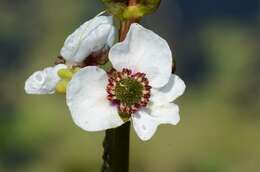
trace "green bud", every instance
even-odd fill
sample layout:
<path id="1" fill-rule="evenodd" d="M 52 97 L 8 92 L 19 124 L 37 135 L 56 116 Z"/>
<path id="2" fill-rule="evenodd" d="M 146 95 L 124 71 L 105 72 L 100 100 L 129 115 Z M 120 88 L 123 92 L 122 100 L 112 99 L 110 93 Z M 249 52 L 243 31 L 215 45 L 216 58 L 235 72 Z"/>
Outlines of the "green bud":
<path id="1" fill-rule="evenodd" d="M 113 67 L 112 68 L 112 64 L 109 60 L 108 62 L 104 63 L 106 64 L 100 65 L 100 69 L 101 68 L 106 71 L 110 71 Z"/>
<path id="2" fill-rule="evenodd" d="M 66 90 L 69 80 L 65 79 L 63 79 L 59 81 L 56 86 L 56 92 L 61 94 L 65 94 L 66 92 Z"/>
<path id="3" fill-rule="evenodd" d="M 73 75 L 73 71 L 69 69 L 60 69 L 58 72 L 58 76 L 61 78 L 67 79 L 71 79 Z"/>
<path id="4" fill-rule="evenodd" d="M 138 5 L 134 6 L 130 6 L 126 8 L 123 14 L 123 18 L 127 19 L 134 18 L 140 18 L 144 16 L 144 12 L 142 10 L 141 5 Z"/>
<path id="5" fill-rule="evenodd" d="M 139 2 L 134 6 L 128 6 L 128 0 L 102 0 L 106 7 L 108 11 L 109 12 L 121 20 L 134 19 L 132 18 L 138 19 L 144 16 L 145 15 L 150 14 L 156 11 L 158 8 L 160 4 L 161 0 L 139 0 Z"/>
<path id="6" fill-rule="evenodd" d="M 143 15 L 147 15 L 150 14 L 154 12 L 159 8 L 161 1 L 162 0 L 140 0 L 141 7 L 140 7 L 141 9 L 140 10 L 145 14 Z"/>
<path id="7" fill-rule="evenodd" d="M 127 2 L 126 0 L 124 1 L 120 0 L 122 1 L 118 0 L 102 0 L 108 12 L 110 13 L 114 16 L 120 19 L 121 20 L 125 19 L 123 18 L 123 14 L 125 10 L 127 7 Z"/>

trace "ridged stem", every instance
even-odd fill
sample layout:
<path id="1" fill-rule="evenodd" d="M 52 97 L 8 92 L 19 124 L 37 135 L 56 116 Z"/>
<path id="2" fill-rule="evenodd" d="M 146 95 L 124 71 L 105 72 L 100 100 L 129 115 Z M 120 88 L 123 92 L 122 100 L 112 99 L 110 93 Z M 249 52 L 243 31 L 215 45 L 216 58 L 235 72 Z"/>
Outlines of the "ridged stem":
<path id="1" fill-rule="evenodd" d="M 128 172 L 129 170 L 129 151 L 130 131 L 130 126 L 131 126 L 130 122 L 126 123 L 120 127 L 113 129 L 108 130 L 106 131 L 106 135 L 103 144 L 104 149 L 103 160 L 104 160 L 101 172 Z"/>

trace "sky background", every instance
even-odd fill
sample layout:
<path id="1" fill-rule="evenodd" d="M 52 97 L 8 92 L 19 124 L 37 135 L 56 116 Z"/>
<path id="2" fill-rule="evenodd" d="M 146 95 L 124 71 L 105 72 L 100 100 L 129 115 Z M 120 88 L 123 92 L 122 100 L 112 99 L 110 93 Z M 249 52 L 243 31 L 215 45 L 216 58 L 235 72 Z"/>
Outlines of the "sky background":
<path id="1" fill-rule="evenodd" d="M 162 0 L 161 6 L 155 14 L 147 16 L 142 20 L 142 24 L 166 39 L 171 47 L 177 62 L 177 74 L 183 78 L 187 86 L 185 94 L 176 101 L 181 110 L 181 122 L 178 126 L 161 125 L 153 139 L 147 142 L 140 141 L 132 129 L 131 136 L 130 172 L 223 172 L 260 172 L 260 166 L 260 75 L 260 51 L 259 47 L 260 13 L 260 0 L 220 0 L 216 1 L 204 0 Z M 66 37 L 82 23 L 91 18 L 104 9 L 101 1 L 85 0 L 11 0 L 0 0 L 0 72 L 1 76 L 0 93 L 0 172 L 98 172 L 102 163 L 102 143 L 104 132 L 91 133 L 83 131 L 73 123 L 63 95 L 30 96 L 23 93 L 24 82 L 31 73 L 42 68 L 52 65 L 60 50 Z"/>

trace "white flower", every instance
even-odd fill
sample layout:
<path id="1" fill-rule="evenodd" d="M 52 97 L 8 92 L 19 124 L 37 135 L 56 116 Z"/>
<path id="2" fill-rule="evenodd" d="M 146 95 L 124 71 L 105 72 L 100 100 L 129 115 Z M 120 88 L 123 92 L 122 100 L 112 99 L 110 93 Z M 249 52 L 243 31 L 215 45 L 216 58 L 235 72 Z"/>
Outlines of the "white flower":
<path id="1" fill-rule="evenodd" d="M 92 52 L 95 52 L 101 50 L 101 49 L 107 47 L 105 46 L 111 47 L 114 42 L 115 36 L 116 30 L 115 32 L 115 28 L 113 25 L 113 20 L 112 16 L 97 16 L 92 19 L 88 21 L 83 24 L 75 31 L 70 35 L 68 36 L 60 53 L 61 55 L 68 63 L 73 64 L 78 64 L 85 60 Z"/>
<path id="2" fill-rule="evenodd" d="M 113 66 L 116 71 L 112 72 L 107 75 L 105 71 L 97 67 L 91 66 L 83 68 L 76 74 L 73 77 L 67 88 L 67 104 L 71 112 L 74 122 L 83 129 L 89 131 L 99 131 L 117 127 L 123 124 L 122 116 L 128 116 L 132 120 L 134 129 L 139 137 L 143 140 L 148 140 L 155 134 L 157 127 L 161 124 L 171 124 L 175 125 L 180 121 L 178 105 L 171 103 L 185 91 L 185 83 L 176 75 L 171 74 L 172 60 L 172 55 L 169 47 L 166 41 L 151 31 L 144 28 L 138 24 L 132 24 L 126 38 L 123 42 L 115 44 L 110 50 L 109 54 L 109 58 Z"/>
<path id="3" fill-rule="evenodd" d="M 67 68 L 67 66 L 63 64 L 60 64 L 53 67 L 48 67 L 40 71 L 37 71 L 35 72 L 26 80 L 24 88 L 27 94 L 53 94 L 55 91 L 56 84 L 60 81 L 60 78 L 57 73 L 60 69 Z"/>

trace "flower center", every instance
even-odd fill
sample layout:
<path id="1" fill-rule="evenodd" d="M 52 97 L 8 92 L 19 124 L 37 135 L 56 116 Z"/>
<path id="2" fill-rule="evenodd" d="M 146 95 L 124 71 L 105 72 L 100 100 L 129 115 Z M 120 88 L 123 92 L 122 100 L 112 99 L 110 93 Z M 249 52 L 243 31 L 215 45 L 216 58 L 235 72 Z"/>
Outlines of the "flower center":
<path id="1" fill-rule="evenodd" d="M 115 95 L 118 100 L 127 105 L 130 106 L 134 104 L 139 102 L 140 101 L 143 94 L 142 93 L 143 89 L 144 89 L 140 82 L 139 82 L 132 78 L 128 77 L 127 78 L 120 80 L 117 84 L 115 88 Z"/>
<path id="2" fill-rule="evenodd" d="M 148 80 L 143 73 L 137 73 L 133 74 L 131 70 L 127 69 L 123 69 L 122 72 L 119 72 L 114 70 L 109 73 L 109 82 L 107 86 L 108 100 L 117 105 L 118 107 L 119 113 L 121 113 L 131 115 L 131 114 L 136 112 L 139 108 L 144 107 L 148 104 L 150 96 L 151 85 L 150 87 L 149 84 Z"/>

